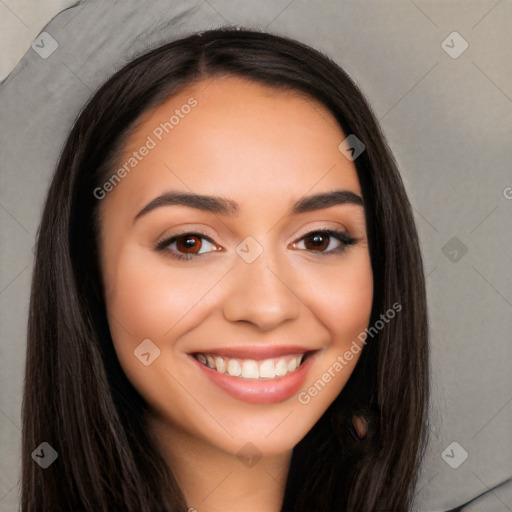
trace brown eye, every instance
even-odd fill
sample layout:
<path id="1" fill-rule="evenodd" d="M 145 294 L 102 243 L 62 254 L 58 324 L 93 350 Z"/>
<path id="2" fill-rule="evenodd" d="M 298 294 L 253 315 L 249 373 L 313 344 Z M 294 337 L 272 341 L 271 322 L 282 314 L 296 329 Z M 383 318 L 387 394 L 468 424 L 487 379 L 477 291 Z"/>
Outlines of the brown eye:
<path id="1" fill-rule="evenodd" d="M 192 234 L 188 234 L 176 238 L 176 247 L 178 251 L 187 253 L 188 254 L 197 254 L 201 247 L 201 237 Z"/>
<path id="2" fill-rule="evenodd" d="M 156 244 L 155 249 L 158 251 L 163 252 L 177 259 L 187 260 L 202 256 L 206 253 L 219 250 L 218 246 L 216 246 L 210 238 L 203 234 L 199 233 L 183 233 L 161 241 Z"/>
<path id="3" fill-rule="evenodd" d="M 304 243 L 305 250 L 325 255 L 335 254 L 343 252 L 347 246 L 356 244 L 357 240 L 347 233 L 343 231 L 325 229 L 314 231 L 309 233 L 300 239 L 299 243 Z"/>
<path id="4" fill-rule="evenodd" d="M 330 235 L 323 233 L 315 233 L 304 237 L 306 249 L 316 251 L 322 251 L 329 245 L 329 241 Z"/>

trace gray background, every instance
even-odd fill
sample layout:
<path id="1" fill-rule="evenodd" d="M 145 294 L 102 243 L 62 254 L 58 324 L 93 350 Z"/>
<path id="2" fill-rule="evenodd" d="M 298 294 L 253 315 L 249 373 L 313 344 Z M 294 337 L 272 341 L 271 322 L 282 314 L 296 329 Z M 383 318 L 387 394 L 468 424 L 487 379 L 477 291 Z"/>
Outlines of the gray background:
<path id="1" fill-rule="evenodd" d="M 98 85 L 136 53 L 153 44 L 222 25 L 237 24 L 284 34 L 298 39 L 330 55 L 353 77 L 370 101 L 397 160 L 416 215 L 426 267 L 431 326 L 433 397 L 431 442 L 418 489 L 418 511 L 445 511 L 473 500 L 463 511 L 512 511 L 512 384 L 511 380 L 512 286 L 511 255 L 512 183 L 511 147 L 512 119 L 512 3 L 508 1 L 341 1 L 314 0 L 220 1 L 84 1 L 58 15 L 44 28 L 59 44 L 55 52 L 45 60 L 31 48 L 0 88 L 1 251 L 0 266 L 1 335 L 0 350 L 0 512 L 17 511 L 20 450 L 20 419 L 28 306 L 34 242 L 47 188 L 63 142 L 78 111 Z M 455 30 L 470 44 L 458 58 L 451 58 L 440 44 Z M 463 448 L 469 456 L 456 470 L 446 462 L 460 462 Z M 462 46 L 447 39 L 454 52 Z"/>

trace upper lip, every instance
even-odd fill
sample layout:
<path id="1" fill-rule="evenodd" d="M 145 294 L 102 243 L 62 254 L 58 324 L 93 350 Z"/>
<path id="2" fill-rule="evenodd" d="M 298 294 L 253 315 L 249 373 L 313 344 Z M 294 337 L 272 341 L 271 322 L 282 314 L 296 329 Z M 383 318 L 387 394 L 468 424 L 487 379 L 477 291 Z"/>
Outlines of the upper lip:
<path id="1" fill-rule="evenodd" d="M 296 345 L 276 345 L 272 346 L 267 345 L 263 346 L 239 346 L 216 348 L 206 348 L 203 350 L 195 350 L 189 354 L 206 354 L 217 355 L 228 358 L 247 359 L 260 360 L 279 357 L 279 356 L 295 354 L 303 354 L 317 350 Z"/>

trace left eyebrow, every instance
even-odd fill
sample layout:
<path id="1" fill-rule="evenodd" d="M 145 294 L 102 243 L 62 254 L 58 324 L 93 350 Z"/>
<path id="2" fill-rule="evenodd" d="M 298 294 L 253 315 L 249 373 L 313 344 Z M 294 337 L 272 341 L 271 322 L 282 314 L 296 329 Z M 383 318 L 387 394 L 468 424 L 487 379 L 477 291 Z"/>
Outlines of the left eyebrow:
<path id="1" fill-rule="evenodd" d="M 356 193 L 346 190 L 334 190 L 336 191 L 325 193 L 320 193 L 315 195 L 302 197 L 292 205 L 291 214 L 297 214 L 322 209 L 341 204 L 352 204 L 362 206 L 364 206 L 363 198 Z"/>
<path id="2" fill-rule="evenodd" d="M 170 191 L 159 196 L 152 200 L 141 210 L 137 214 L 134 219 L 134 223 L 140 217 L 157 208 L 165 206 L 179 205 L 228 216 L 238 216 L 240 212 L 240 205 L 234 201 L 222 197 L 178 192 L 176 191 Z M 362 197 L 355 193 L 347 190 L 336 190 L 331 192 L 321 193 L 309 196 L 305 196 L 296 201 L 290 208 L 289 214 L 292 215 L 323 209 L 336 205 L 351 204 L 363 206 L 364 205 Z"/>

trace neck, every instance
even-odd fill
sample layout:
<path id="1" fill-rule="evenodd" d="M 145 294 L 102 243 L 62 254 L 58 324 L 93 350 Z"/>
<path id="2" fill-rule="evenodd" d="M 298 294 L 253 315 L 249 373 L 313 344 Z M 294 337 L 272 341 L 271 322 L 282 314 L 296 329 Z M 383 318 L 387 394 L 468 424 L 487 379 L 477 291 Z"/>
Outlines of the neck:
<path id="1" fill-rule="evenodd" d="M 251 457 L 251 448 L 242 449 L 241 455 L 248 453 L 249 457 L 229 453 L 187 433 L 153 421 L 148 421 L 149 428 L 163 456 L 176 478 L 184 494 L 189 512 L 259 512 L 263 509 L 267 512 L 280 512 L 283 500 L 287 476 L 292 453 L 291 451 L 271 456 Z"/>

